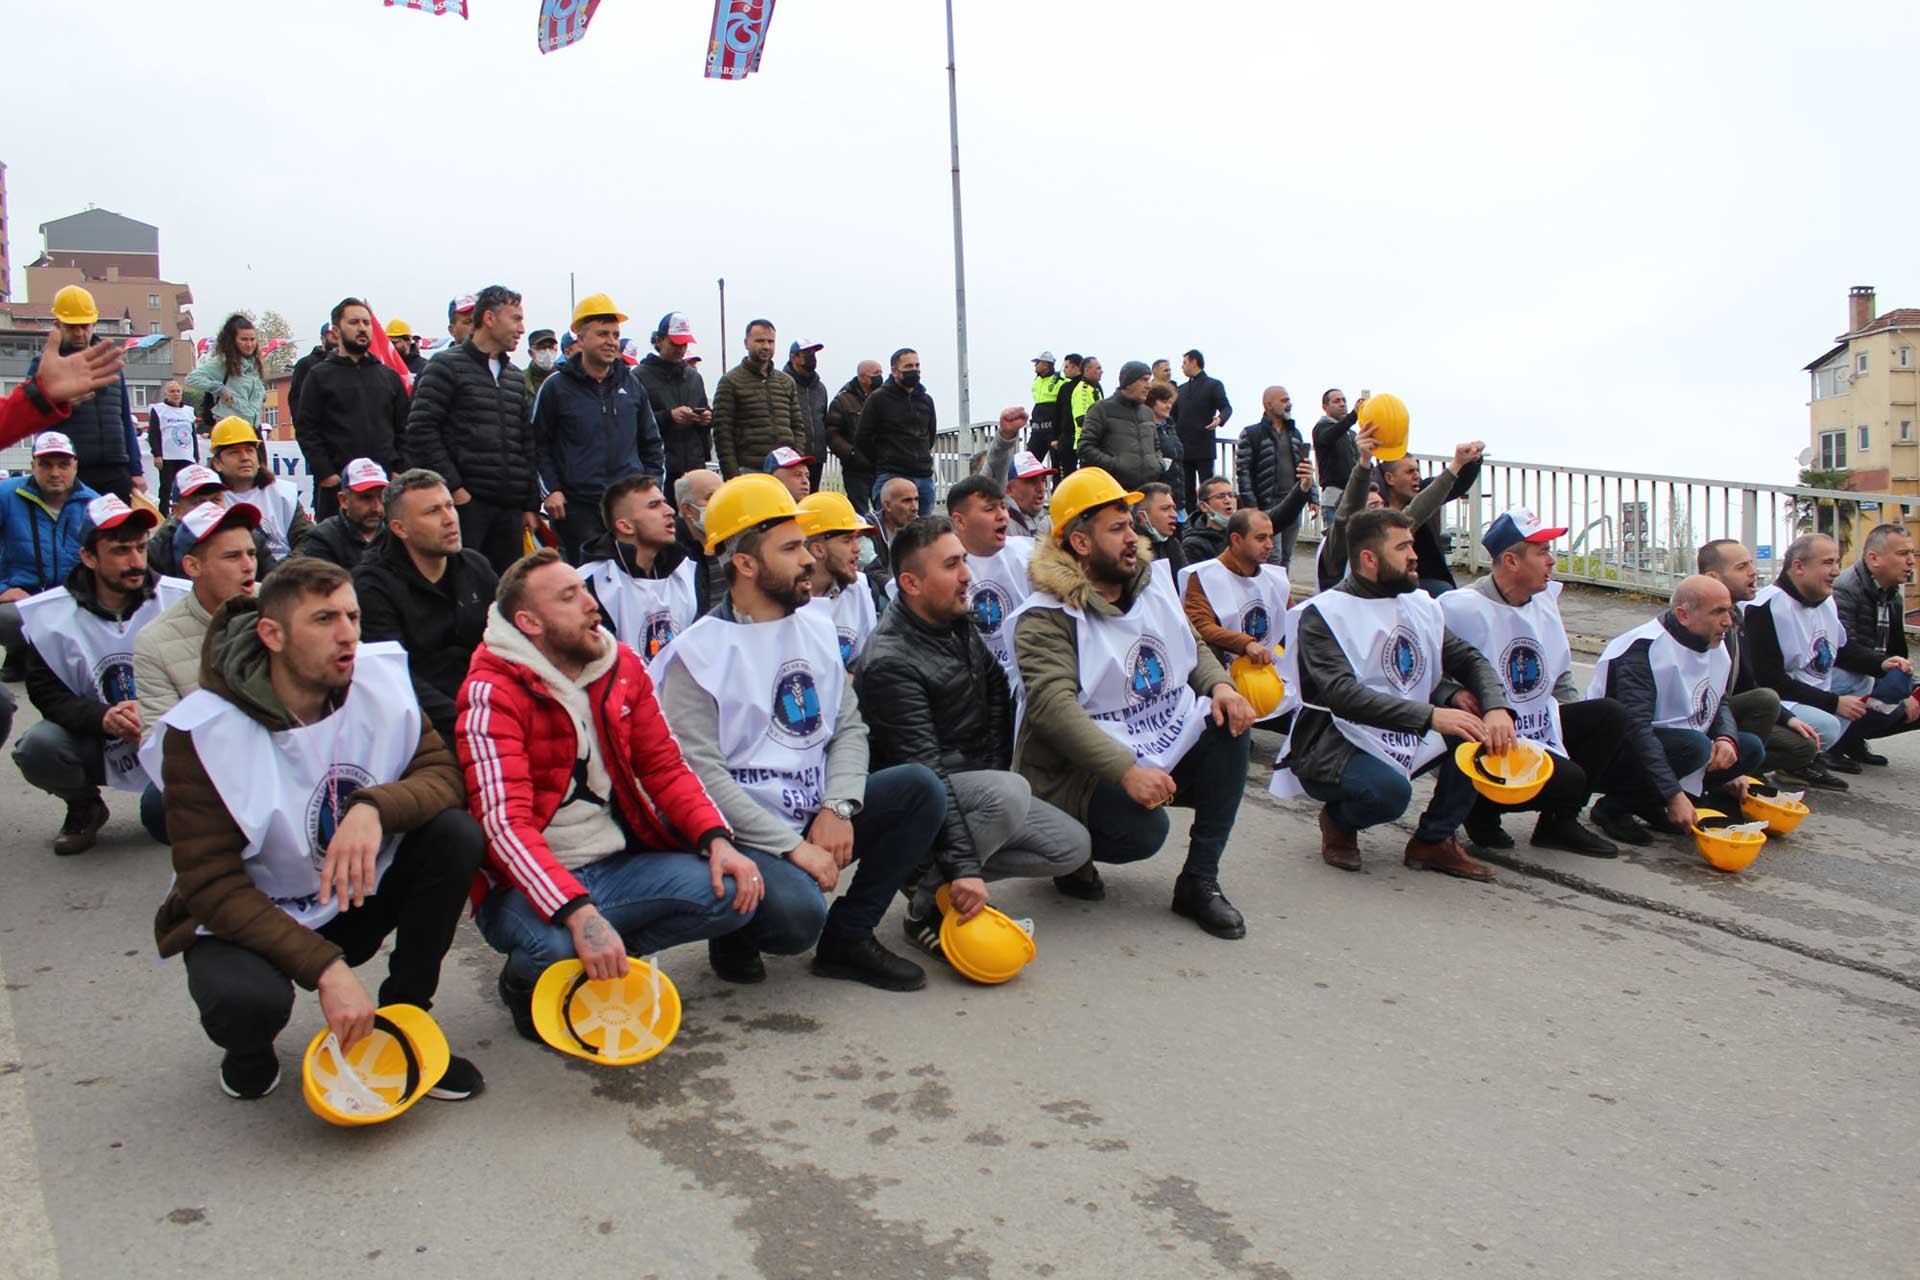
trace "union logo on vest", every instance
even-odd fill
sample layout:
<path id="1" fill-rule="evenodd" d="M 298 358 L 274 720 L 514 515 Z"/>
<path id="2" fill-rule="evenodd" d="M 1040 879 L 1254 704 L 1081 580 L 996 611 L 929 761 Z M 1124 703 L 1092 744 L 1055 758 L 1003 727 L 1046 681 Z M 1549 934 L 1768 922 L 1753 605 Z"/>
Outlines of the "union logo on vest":
<path id="1" fill-rule="evenodd" d="M 675 638 L 676 632 L 673 616 L 670 610 L 662 609 L 649 613 L 646 618 L 643 639 L 645 658 L 650 662 Z"/>
<path id="2" fill-rule="evenodd" d="M 1412 631 L 1404 625 L 1397 625 L 1387 636 L 1382 648 L 1381 662 L 1383 673 L 1398 688 L 1405 691 L 1420 683 L 1424 676 L 1427 658 L 1420 648 Z"/>
<path id="3" fill-rule="evenodd" d="M 1264 643 L 1267 639 L 1271 626 L 1271 620 L 1267 607 L 1262 603 L 1256 602 L 1248 607 L 1242 617 L 1242 631 L 1258 642 Z"/>
<path id="4" fill-rule="evenodd" d="M 1507 686 L 1516 701 L 1528 701 L 1540 692 L 1546 680 L 1544 660 L 1538 647 L 1531 638 L 1521 637 L 1510 643 L 1502 654 L 1501 663 Z"/>
<path id="5" fill-rule="evenodd" d="M 824 737 L 826 728 L 821 710 L 819 693 L 809 665 L 803 660 L 792 660 L 783 665 L 776 675 L 770 721 L 770 731 L 774 737 L 797 749 L 813 747 Z"/>
<path id="6" fill-rule="evenodd" d="M 1710 676 L 1699 682 L 1693 691 L 1691 701 L 1690 721 L 1694 727 L 1703 729 L 1711 722 L 1716 705 L 1713 696 L 1713 683 Z"/>
<path id="7" fill-rule="evenodd" d="M 316 786 L 307 806 L 306 825 L 310 839 L 310 856 L 316 868 L 323 866 L 328 848 L 346 811 L 348 798 L 361 787 L 373 785 L 373 776 L 360 766 L 348 762 L 332 765 Z"/>
<path id="8" fill-rule="evenodd" d="M 839 627 L 837 633 L 839 650 L 843 666 L 850 670 L 854 659 L 854 649 L 856 634 L 852 628 L 846 627 Z"/>
<path id="9" fill-rule="evenodd" d="M 1826 632 L 1822 631 L 1813 636 L 1810 659 L 1813 672 L 1825 677 L 1834 667 L 1835 655 L 1831 641 Z"/>
<path id="10" fill-rule="evenodd" d="M 1168 676 L 1168 658 L 1165 650 L 1156 638 L 1143 635 L 1130 650 L 1127 662 L 1129 676 L 1127 693 L 1130 705 L 1138 706 L 1157 700 L 1166 691 Z"/>
<path id="11" fill-rule="evenodd" d="M 92 673 L 94 682 L 102 700 L 110 706 L 136 699 L 134 674 L 130 654 L 111 654 L 101 659 L 95 666 Z"/>
<path id="12" fill-rule="evenodd" d="M 971 585 L 969 605 L 979 630 L 985 636 L 996 635 L 1011 610 L 1012 601 L 1008 592 L 997 583 L 977 580 Z"/>

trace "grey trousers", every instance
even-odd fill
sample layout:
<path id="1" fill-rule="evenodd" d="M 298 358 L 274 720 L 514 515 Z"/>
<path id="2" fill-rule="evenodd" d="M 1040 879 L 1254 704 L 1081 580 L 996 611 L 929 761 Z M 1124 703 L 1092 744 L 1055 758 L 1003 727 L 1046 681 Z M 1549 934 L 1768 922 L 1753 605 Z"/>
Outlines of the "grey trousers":
<path id="1" fill-rule="evenodd" d="M 1091 860 L 1091 840 L 1087 829 L 1064 811 L 1032 795 L 1028 781 L 1017 773 L 985 770 L 960 772 L 948 776 L 982 861 L 982 878 L 989 881 L 1012 878 L 1061 876 L 1073 872 Z M 910 907 L 912 915 L 923 916 L 933 909 L 936 890 L 944 880 L 936 873 L 922 879 Z"/>
<path id="2" fill-rule="evenodd" d="M 105 766 L 101 740 L 82 741 L 50 721 L 40 721 L 14 744 L 12 757 L 22 777 L 30 786 L 70 801 L 96 796 L 105 779 Z"/>

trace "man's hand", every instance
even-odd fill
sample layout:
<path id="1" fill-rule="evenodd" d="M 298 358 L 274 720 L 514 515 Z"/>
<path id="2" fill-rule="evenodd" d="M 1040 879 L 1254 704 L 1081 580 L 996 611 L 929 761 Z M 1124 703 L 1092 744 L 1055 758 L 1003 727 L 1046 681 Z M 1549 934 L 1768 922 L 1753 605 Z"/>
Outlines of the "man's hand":
<path id="1" fill-rule="evenodd" d="M 1697 820 L 1695 808 L 1690 797 L 1684 791 L 1677 793 L 1667 801 L 1665 808 L 1668 819 L 1676 825 L 1685 828 L 1692 828 Z"/>
<path id="2" fill-rule="evenodd" d="M 1303 460 L 1297 465 L 1295 473 L 1299 487 L 1305 492 L 1312 493 L 1315 488 L 1315 474 L 1313 464 L 1310 460 Z"/>
<path id="3" fill-rule="evenodd" d="M 379 813 L 372 804 L 351 805 L 339 821 L 334 837 L 329 843 L 320 876 L 320 900 L 323 905 L 337 895 L 341 912 L 362 905 L 375 888 L 377 858 L 383 834 Z"/>
<path id="4" fill-rule="evenodd" d="M 1370 424 L 1358 429 L 1356 436 L 1359 463 L 1364 465 L 1371 464 L 1376 443 L 1376 429 Z"/>
<path id="5" fill-rule="evenodd" d="M 1786 727 L 1790 730 L 1798 733 L 1819 745 L 1820 741 L 1818 733 L 1811 725 L 1797 717 L 1788 720 Z"/>
<path id="6" fill-rule="evenodd" d="M 1887 671 L 1898 670 L 1910 675 L 1913 671 L 1913 665 L 1908 658 L 1896 655 L 1888 657 L 1883 663 L 1882 670 Z"/>
<path id="7" fill-rule="evenodd" d="M 1134 803 L 1149 809 L 1160 807 L 1173 799 L 1177 791 L 1177 785 L 1170 774 L 1165 771 L 1136 764 L 1128 769 L 1121 781 L 1122 789 Z"/>
<path id="8" fill-rule="evenodd" d="M 1453 737 L 1481 743 L 1486 741 L 1487 732 L 1485 724 L 1478 715 L 1450 707 L 1434 709 L 1431 728 L 1447 737 Z"/>
<path id="9" fill-rule="evenodd" d="M 548 517 L 554 520 L 564 520 L 566 512 L 566 501 L 564 493 L 560 491 L 554 491 L 547 496 L 542 505 Z"/>
<path id="10" fill-rule="evenodd" d="M 141 718 L 137 702 L 129 700 L 114 704 L 102 717 L 102 729 L 108 736 L 130 741 L 138 741 L 142 734 Z"/>
<path id="11" fill-rule="evenodd" d="M 1749 777 L 1742 775 L 1726 784 L 1726 789 L 1738 800 L 1743 803 L 1748 797 L 1751 781 Z"/>
<path id="12" fill-rule="evenodd" d="M 804 840 L 788 852 L 788 861 L 799 867 L 811 877 L 824 893 L 831 893 L 836 886 L 841 867 L 830 852 L 816 844 Z"/>
<path id="13" fill-rule="evenodd" d="M 149 484 L 144 475 L 136 475 L 131 478 L 130 484 L 133 491 L 145 494 L 149 492 Z"/>
<path id="14" fill-rule="evenodd" d="M 702 409 L 697 411 L 697 420 L 702 426 L 710 425 L 712 417 L 712 413 L 710 409 Z"/>
<path id="15" fill-rule="evenodd" d="M 696 421 L 696 411 L 690 406 L 675 406 L 669 412 L 669 418 L 672 423 L 678 425 L 687 425 Z"/>
<path id="16" fill-rule="evenodd" d="M 1732 767 L 1737 762 L 1737 746 L 1733 740 L 1725 738 L 1718 738 L 1713 741 L 1710 757 L 1707 766 L 1708 772 L 1722 772 Z"/>
<path id="17" fill-rule="evenodd" d="M 524 529 L 529 532 L 537 533 L 540 526 L 540 518 L 537 512 L 527 511 L 522 513 L 522 521 Z"/>
<path id="18" fill-rule="evenodd" d="M 1473 441 L 1456 444 L 1452 461 L 1452 469 L 1456 475 L 1467 465 L 1480 459 L 1484 455 L 1485 446 L 1483 441 Z"/>
<path id="19" fill-rule="evenodd" d="M 1462 688 L 1449 701 L 1450 706 L 1466 712 L 1470 715 L 1477 716 L 1482 715 L 1482 708 L 1475 694 L 1470 690 Z"/>
<path id="20" fill-rule="evenodd" d="M 834 859 L 837 868 L 845 868 L 852 858 L 854 836 L 850 822 L 824 809 L 815 814 L 806 836 L 808 840 L 826 850 Z"/>
<path id="21" fill-rule="evenodd" d="M 27 598 L 31 594 L 22 588 L 11 588 L 0 592 L 0 603 L 10 603 Z"/>
<path id="22" fill-rule="evenodd" d="M 1835 713 L 1843 720 L 1854 721 L 1863 717 L 1868 711 L 1865 697 L 1843 695 L 1838 697 L 1838 703 Z"/>
<path id="23" fill-rule="evenodd" d="M 735 879 L 736 891 L 732 905 L 738 914 L 749 915 L 764 897 L 765 890 L 761 874 L 753 860 L 742 853 L 725 838 L 713 840 L 709 848 L 709 859 L 714 896 L 717 900 L 725 896 L 724 877 L 730 875 Z"/>
<path id="24" fill-rule="evenodd" d="M 999 417 L 998 429 L 1001 437 L 1007 440 L 1017 439 L 1020 432 L 1028 425 L 1029 417 L 1027 410 L 1023 407 L 1015 406 L 1003 410 Z"/>
<path id="25" fill-rule="evenodd" d="M 464 505 L 471 501 L 471 493 L 464 487 L 458 487 L 451 491 L 451 498 L 456 506 Z"/>
<path id="26" fill-rule="evenodd" d="M 1502 755 L 1513 749 L 1517 739 L 1516 722 L 1511 712 L 1503 708 L 1498 708 L 1484 714 L 1482 721 L 1486 731 L 1485 750 L 1493 755 Z"/>
<path id="27" fill-rule="evenodd" d="M 1244 650 L 1242 655 L 1248 658 L 1256 664 L 1270 666 L 1274 664 L 1276 659 L 1272 649 L 1264 643 L 1257 641 L 1251 641 Z"/>
<path id="28" fill-rule="evenodd" d="M 344 1051 L 373 1030 L 376 1005 L 344 959 L 337 959 L 322 973 L 316 985 L 324 1018 Z"/>
<path id="29" fill-rule="evenodd" d="M 60 354 L 60 329 L 55 325 L 49 332 L 41 353 L 34 380 L 46 398 L 56 404 L 70 403 L 112 383 L 119 376 L 124 364 L 124 348 L 112 342 L 95 343 L 71 355 Z"/>
<path id="30" fill-rule="evenodd" d="M 590 901 L 567 917 L 567 927 L 572 937 L 575 952 L 590 979 L 601 980 L 625 977 L 630 969 L 624 940 Z"/>
<path id="31" fill-rule="evenodd" d="M 1215 724 L 1227 726 L 1232 736 L 1241 736 L 1255 723 L 1256 715 L 1251 704 L 1231 683 L 1223 682 L 1213 687 L 1210 693 L 1212 698 L 1211 717 Z"/>
<path id="32" fill-rule="evenodd" d="M 337 472 L 322 479 L 317 482 L 320 487 L 327 488 L 337 487 L 340 483 L 340 477 Z"/>
<path id="33" fill-rule="evenodd" d="M 972 919 L 988 904 L 989 894 L 985 881 L 977 877 L 967 877 L 953 880 L 949 886 L 951 902 L 956 911 L 958 922 L 963 923 Z"/>

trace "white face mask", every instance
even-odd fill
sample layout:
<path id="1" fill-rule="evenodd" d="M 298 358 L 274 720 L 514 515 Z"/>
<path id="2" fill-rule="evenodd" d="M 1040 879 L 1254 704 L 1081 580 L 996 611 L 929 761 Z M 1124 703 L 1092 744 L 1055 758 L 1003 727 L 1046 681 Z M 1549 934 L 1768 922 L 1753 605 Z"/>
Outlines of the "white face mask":
<path id="1" fill-rule="evenodd" d="M 550 369 L 555 365 L 557 357 L 557 351 L 553 349 L 542 349 L 534 352 L 532 358 L 536 367 L 543 369 Z"/>

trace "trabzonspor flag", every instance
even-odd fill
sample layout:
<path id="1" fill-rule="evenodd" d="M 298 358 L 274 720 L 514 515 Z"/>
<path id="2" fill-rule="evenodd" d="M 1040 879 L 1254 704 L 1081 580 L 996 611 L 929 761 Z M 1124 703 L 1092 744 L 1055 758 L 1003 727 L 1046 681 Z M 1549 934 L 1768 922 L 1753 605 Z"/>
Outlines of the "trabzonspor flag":
<path id="1" fill-rule="evenodd" d="M 466 0 L 383 0 L 385 7 L 401 7 L 437 15 L 454 14 L 464 19 L 468 18 Z"/>
<path id="2" fill-rule="evenodd" d="M 537 36 L 540 51 L 544 54 L 567 46 L 583 38 L 600 0 L 542 0 Z"/>
<path id="3" fill-rule="evenodd" d="M 713 25 L 705 77 L 732 80 L 742 79 L 758 70 L 774 6 L 775 0 L 716 0 Z"/>

